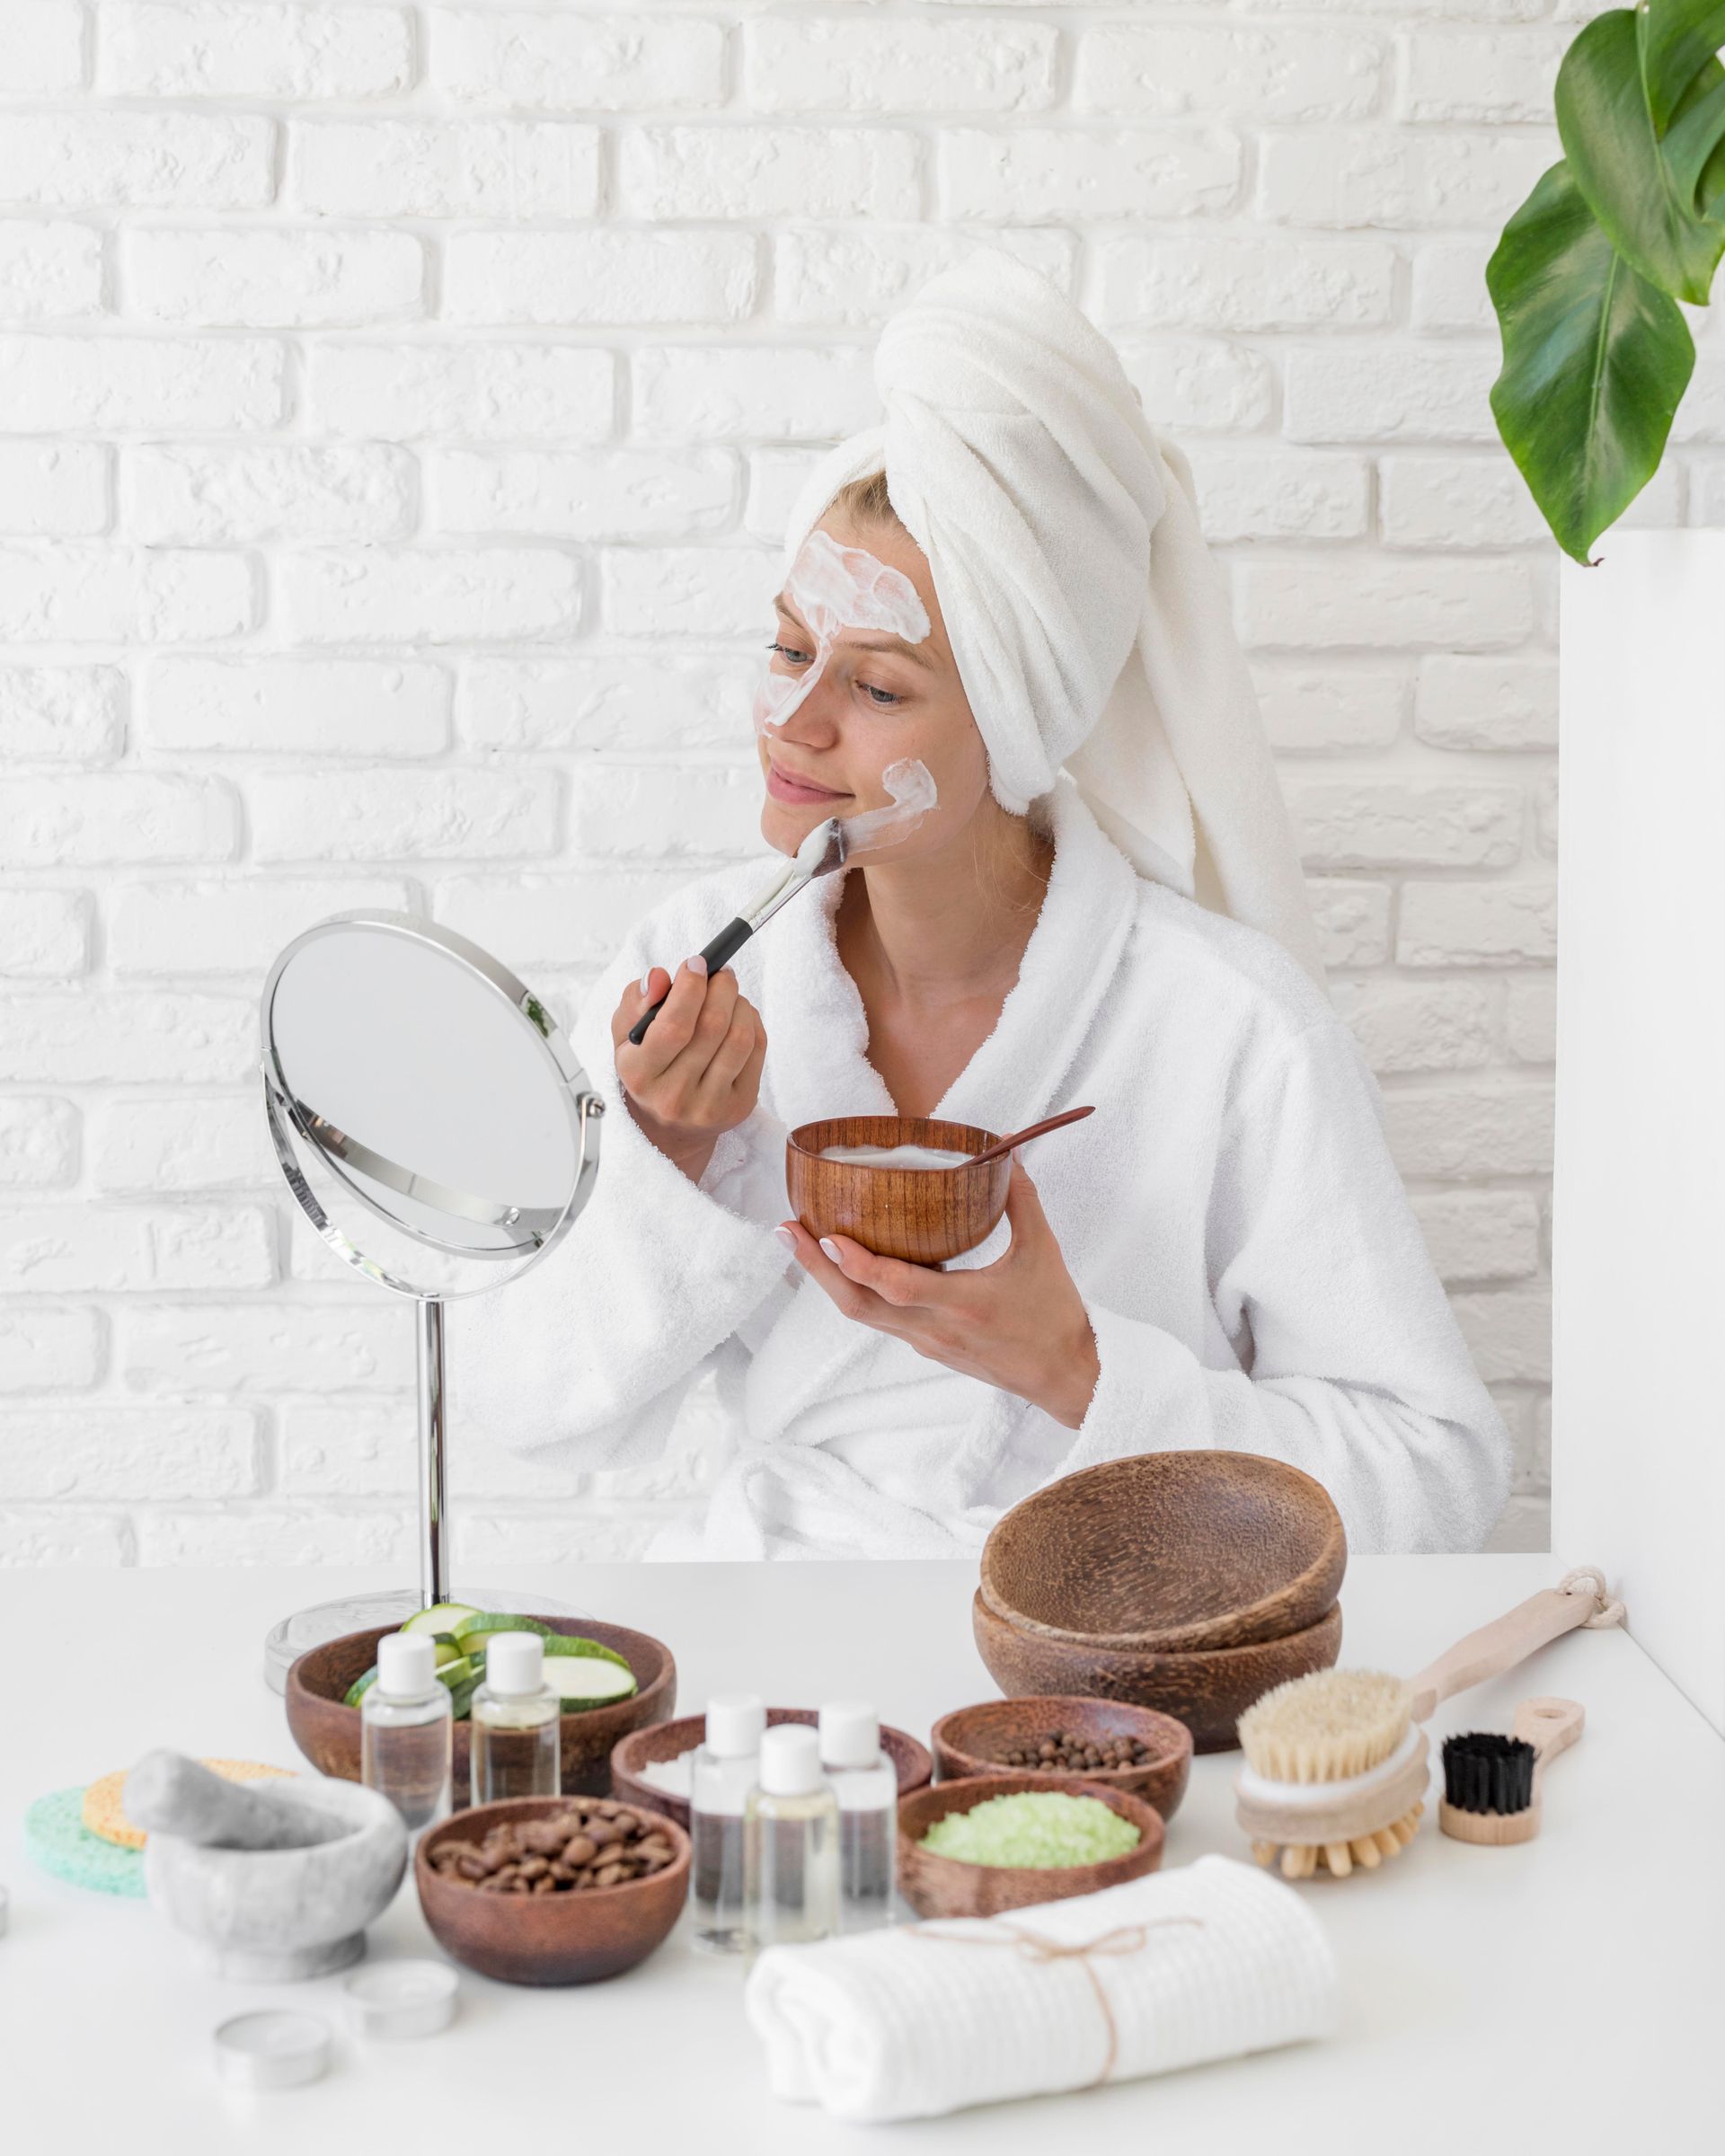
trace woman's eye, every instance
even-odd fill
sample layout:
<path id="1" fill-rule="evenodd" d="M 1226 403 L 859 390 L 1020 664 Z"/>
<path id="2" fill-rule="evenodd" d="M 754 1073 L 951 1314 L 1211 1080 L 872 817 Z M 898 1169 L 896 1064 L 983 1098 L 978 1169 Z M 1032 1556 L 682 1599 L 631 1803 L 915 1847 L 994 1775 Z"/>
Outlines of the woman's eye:
<path id="1" fill-rule="evenodd" d="M 904 700 L 895 693 L 879 690 L 867 684 L 858 684 L 868 696 L 877 703 L 877 708 L 884 709 L 892 708 Z"/>
<path id="2" fill-rule="evenodd" d="M 774 641 L 765 648 L 771 652 L 780 653 L 792 664 L 807 662 L 808 654 L 797 649 L 786 646 L 781 642 Z"/>

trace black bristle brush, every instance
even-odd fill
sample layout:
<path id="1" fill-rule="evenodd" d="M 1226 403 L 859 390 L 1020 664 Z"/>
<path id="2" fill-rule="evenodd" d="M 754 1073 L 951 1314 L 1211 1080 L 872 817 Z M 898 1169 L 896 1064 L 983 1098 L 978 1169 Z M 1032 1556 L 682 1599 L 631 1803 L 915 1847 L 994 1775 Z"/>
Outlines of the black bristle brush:
<path id="1" fill-rule="evenodd" d="M 1530 1840 L 1539 1832 L 1541 1818 L 1540 1786 L 1545 1763 L 1580 1736 L 1585 1711 L 1578 1702 L 1545 1697 L 1526 1701 L 1517 1709 L 1510 1736 L 1494 1732 L 1459 1733 L 1446 1739 L 1442 1748 L 1445 1789 L 1438 1821 L 1445 1834 L 1478 1844 L 1500 1845 Z"/>

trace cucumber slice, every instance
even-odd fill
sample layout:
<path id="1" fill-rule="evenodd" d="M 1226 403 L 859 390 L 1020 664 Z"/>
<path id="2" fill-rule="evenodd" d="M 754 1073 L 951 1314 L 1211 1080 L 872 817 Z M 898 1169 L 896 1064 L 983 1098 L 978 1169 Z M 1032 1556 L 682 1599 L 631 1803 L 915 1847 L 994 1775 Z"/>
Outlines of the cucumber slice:
<path id="1" fill-rule="evenodd" d="M 451 1687 L 452 1716 L 457 1720 L 469 1719 L 472 1701 L 482 1679 L 482 1672 L 476 1670 L 473 1674 Z"/>
<path id="2" fill-rule="evenodd" d="M 356 1708 L 359 1705 L 362 1696 L 376 1680 L 379 1671 L 375 1665 L 361 1675 L 349 1688 L 344 1697 L 343 1704 L 350 1708 Z"/>
<path id="3" fill-rule="evenodd" d="M 457 1634 L 462 1621 L 480 1614 L 473 1606 L 446 1602 L 418 1612 L 401 1627 L 401 1630 L 407 1633 Z"/>
<path id="4" fill-rule="evenodd" d="M 606 1660 L 624 1669 L 631 1668 L 623 1656 L 596 1641 L 574 1636 L 553 1634 L 545 1639 L 544 1649 L 546 1658 L 568 1657 Z"/>
<path id="5" fill-rule="evenodd" d="M 438 1680 L 453 1692 L 469 1681 L 477 1682 L 482 1673 L 476 1664 L 467 1657 L 459 1657 L 455 1660 L 447 1663 L 438 1668 L 436 1674 Z"/>
<path id="6" fill-rule="evenodd" d="M 472 1651 L 469 1643 L 481 1641 L 496 1632 L 511 1630 L 529 1632 L 546 1639 L 552 1636 L 550 1627 L 536 1620 L 508 1613 L 472 1612 L 453 1627 L 454 1635 L 464 1652 Z"/>
<path id="7" fill-rule="evenodd" d="M 435 1666 L 439 1669 L 463 1657 L 463 1650 L 453 1639 L 446 1635 L 438 1637 L 435 1648 Z"/>
<path id="8" fill-rule="evenodd" d="M 639 1689 L 632 1672 L 612 1660 L 593 1657 L 562 1656 L 548 1659 L 544 1666 L 545 1683 L 561 1697 L 563 1713 L 632 1697 Z"/>

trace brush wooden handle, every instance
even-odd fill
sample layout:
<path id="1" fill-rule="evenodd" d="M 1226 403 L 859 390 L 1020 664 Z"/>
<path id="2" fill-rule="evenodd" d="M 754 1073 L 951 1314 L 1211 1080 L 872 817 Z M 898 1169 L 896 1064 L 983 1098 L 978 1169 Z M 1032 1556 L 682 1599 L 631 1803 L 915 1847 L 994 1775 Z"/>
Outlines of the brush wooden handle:
<path id="1" fill-rule="evenodd" d="M 1501 1617 L 1465 1636 L 1410 1681 L 1412 1721 L 1423 1723 L 1444 1700 L 1511 1668 L 1552 1639 L 1590 1620 L 1599 1606 L 1593 1591 L 1566 1593 L 1556 1588 L 1540 1591 Z"/>
<path id="2" fill-rule="evenodd" d="M 1585 1710 L 1579 1702 L 1548 1696 L 1524 1701 L 1516 1710 L 1511 1731 L 1512 1736 L 1533 1745 L 1536 1754 L 1534 1789 L 1536 1800 L 1540 1779 L 1551 1759 L 1577 1742 L 1585 1725 Z"/>

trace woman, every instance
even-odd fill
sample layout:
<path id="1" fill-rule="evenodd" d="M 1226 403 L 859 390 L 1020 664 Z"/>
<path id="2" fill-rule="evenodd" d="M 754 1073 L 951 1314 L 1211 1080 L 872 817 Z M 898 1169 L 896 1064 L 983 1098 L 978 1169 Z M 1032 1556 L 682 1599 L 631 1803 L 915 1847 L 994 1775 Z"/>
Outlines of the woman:
<path id="1" fill-rule="evenodd" d="M 822 819 L 882 808 L 920 764 L 933 803 L 889 825 L 848 869 L 800 894 L 717 976 L 686 959 L 748 900 L 759 867 L 705 879 L 641 922 L 597 988 L 574 1034 L 584 1067 L 613 1101 L 596 1197 L 561 1248 L 508 1294 L 472 1306 L 454 1366 L 474 1414 L 501 1439 L 583 1471 L 653 1462 L 696 1373 L 714 1373 L 728 1448 L 702 1522 L 666 1531 L 652 1556 L 907 1556 L 974 1553 L 1003 1509 L 1043 1482 L 1102 1459 L 1174 1446 L 1244 1449 L 1290 1461 L 1328 1486 L 1357 1551 L 1477 1547 L 1506 1496 L 1508 1440 L 1459 1336 L 1386 1149 L 1374 1082 L 1326 994 L 1295 851 L 1218 575 L 1198 531 L 1186 460 L 1149 426 L 1110 347 L 1044 278 L 987 251 L 933 280 L 884 330 L 875 364 L 885 420 L 820 460 L 791 517 L 776 632 L 756 707 L 766 839 L 787 853 Z M 818 1243 L 786 1215 L 785 1131 L 839 1113 L 932 1114 L 1004 1132 L 1085 1101 L 1097 1109 L 1014 1164 L 1005 1221 L 984 1248 L 942 1270 L 882 1260 L 842 1236 Z M 638 1046 L 628 1030 L 660 995 L 665 1005 Z"/>

